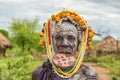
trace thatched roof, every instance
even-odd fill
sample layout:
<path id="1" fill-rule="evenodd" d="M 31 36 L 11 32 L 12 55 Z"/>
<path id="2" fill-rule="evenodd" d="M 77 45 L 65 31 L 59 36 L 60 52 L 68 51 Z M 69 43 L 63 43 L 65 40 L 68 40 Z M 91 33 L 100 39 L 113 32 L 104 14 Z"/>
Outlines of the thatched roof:
<path id="1" fill-rule="evenodd" d="M 1 32 L 0 34 L 0 47 L 1 49 L 12 48 L 12 44 Z"/>
<path id="2" fill-rule="evenodd" d="M 106 37 L 97 44 L 96 45 L 93 50 L 93 53 L 99 56 L 105 54 L 112 53 L 116 53 L 118 49 L 119 52 L 120 45 L 119 41 L 117 44 L 117 40 L 111 36 L 108 36 Z"/>

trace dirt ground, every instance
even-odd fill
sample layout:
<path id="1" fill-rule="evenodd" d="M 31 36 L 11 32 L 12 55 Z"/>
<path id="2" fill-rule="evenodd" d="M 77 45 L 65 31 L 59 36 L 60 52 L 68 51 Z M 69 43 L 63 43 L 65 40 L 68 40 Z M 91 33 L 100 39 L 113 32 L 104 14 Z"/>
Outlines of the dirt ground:
<path id="1" fill-rule="evenodd" d="M 97 66 L 95 66 L 95 63 L 91 63 L 90 62 L 86 63 L 83 64 L 90 66 L 94 68 L 98 74 L 99 80 L 111 80 L 111 78 L 108 74 L 108 70 L 105 68 Z"/>

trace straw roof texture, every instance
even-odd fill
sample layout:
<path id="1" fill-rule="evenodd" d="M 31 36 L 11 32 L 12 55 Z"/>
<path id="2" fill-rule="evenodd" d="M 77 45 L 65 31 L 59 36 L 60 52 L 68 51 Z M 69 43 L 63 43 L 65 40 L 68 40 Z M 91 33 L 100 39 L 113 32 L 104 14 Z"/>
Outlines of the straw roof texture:
<path id="1" fill-rule="evenodd" d="M 1 32 L 0 35 L 0 49 L 12 48 L 12 44 Z"/>
<path id="2" fill-rule="evenodd" d="M 103 39 L 98 43 L 96 45 L 90 52 L 90 54 L 97 56 L 106 55 L 107 54 L 120 52 L 120 42 L 117 42 L 117 40 L 111 36 L 108 36 Z"/>

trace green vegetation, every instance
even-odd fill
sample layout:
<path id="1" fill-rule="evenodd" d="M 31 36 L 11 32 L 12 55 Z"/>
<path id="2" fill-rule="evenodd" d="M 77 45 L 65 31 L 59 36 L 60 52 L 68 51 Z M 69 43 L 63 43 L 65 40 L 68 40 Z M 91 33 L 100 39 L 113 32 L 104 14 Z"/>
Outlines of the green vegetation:
<path id="1" fill-rule="evenodd" d="M 32 72 L 36 67 L 41 65 L 43 62 L 43 60 L 41 59 L 34 58 L 33 56 L 29 54 L 25 54 L 24 56 L 20 56 L 6 57 L 0 57 L 0 65 L 1 63 L 0 68 L 0 80 L 31 80 Z"/>
<path id="2" fill-rule="evenodd" d="M 112 78 L 119 77 L 120 79 L 120 55 L 115 54 L 111 54 L 109 55 L 98 57 L 94 57 L 94 58 L 92 57 L 88 57 L 84 58 L 84 61 L 87 62 L 94 62 L 98 65 L 95 66 L 99 66 L 107 68 L 109 70 L 109 74 L 112 76 L 114 77 Z"/>
<path id="3" fill-rule="evenodd" d="M 98 40 L 93 40 L 92 43 L 93 47 L 94 46 L 100 41 Z"/>
<path id="4" fill-rule="evenodd" d="M 32 53 L 33 50 L 40 51 L 42 53 L 44 53 L 44 51 L 43 47 L 39 46 L 38 44 L 41 38 L 40 39 L 39 34 L 40 33 L 36 32 L 39 26 L 39 19 L 37 18 L 33 19 L 35 20 L 23 19 L 13 19 L 12 23 L 10 25 L 10 29 L 12 33 L 11 40 L 13 44 L 13 46 L 18 48 L 22 51 L 29 51 L 27 52 Z"/>
<path id="5" fill-rule="evenodd" d="M 8 36 L 9 38 L 8 31 L 1 29 L 0 28 L 0 33 L 1 33 L 8 38 Z"/>
<path id="6" fill-rule="evenodd" d="M 44 49 L 38 45 L 39 41 L 41 38 L 39 36 L 38 32 L 36 32 L 39 25 L 38 23 L 38 19 L 36 17 L 34 20 L 24 19 L 14 19 L 10 25 L 10 29 L 12 33 L 11 37 L 10 35 L 10 39 L 12 42 L 13 46 L 12 50 L 7 50 L 6 52 L 7 54 L 6 55 L 8 56 L 4 57 L 0 56 L 0 80 L 31 80 L 32 75 L 32 71 L 37 67 L 41 65 L 43 62 L 43 60 L 39 58 L 33 57 L 34 53 L 36 53 L 40 55 L 42 55 L 39 53 L 44 53 Z M 4 30 L 0 30 L 4 35 L 8 36 L 8 33 Z"/>
<path id="7" fill-rule="evenodd" d="M 36 18 L 33 20 L 24 19 L 22 20 L 16 20 L 15 18 L 11 24 L 11 28 L 10 28 L 12 32 L 13 37 L 12 35 L 14 41 L 22 50 L 22 51 L 26 50 L 31 51 L 31 49 L 35 47 L 36 41 L 38 36 L 35 36 L 38 34 L 35 32 L 37 27 L 38 27 L 38 19 Z"/>

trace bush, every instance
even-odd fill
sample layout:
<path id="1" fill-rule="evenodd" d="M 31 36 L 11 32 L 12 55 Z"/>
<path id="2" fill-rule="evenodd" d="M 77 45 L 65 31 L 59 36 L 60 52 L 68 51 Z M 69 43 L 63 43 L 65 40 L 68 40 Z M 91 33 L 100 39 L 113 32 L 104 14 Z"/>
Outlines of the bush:
<path id="1" fill-rule="evenodd" d="M 31 80 L 32 72 L 37 66 L 42 64 L 43 62 L 44 61 L 40 61 L 40 60 L 33 57 L 32 55 L 28 54 L 25 53 L 25 54 L 21 56 L 7 57 L 0 59 L 0 65 L 1 63 L 0 68 L 0 80 Z M 2 63 L 3 62 L 5 63 Z"/>

